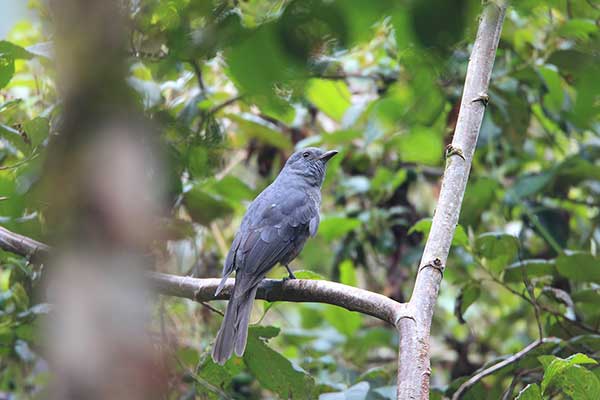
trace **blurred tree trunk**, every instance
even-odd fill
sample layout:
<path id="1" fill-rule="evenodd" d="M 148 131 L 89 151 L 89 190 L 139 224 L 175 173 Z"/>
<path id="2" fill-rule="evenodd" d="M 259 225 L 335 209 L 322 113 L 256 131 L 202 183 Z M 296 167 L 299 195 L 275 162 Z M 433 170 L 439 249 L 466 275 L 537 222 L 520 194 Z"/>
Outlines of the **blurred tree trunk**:
<path id="1" fill-rule="evenodd" d="M 153 216 L 160 211 L 162 187 L 152 143 L 153 130 L 136 111 L 134 99 L 125 81 L 125 21 L 118 1 L 55 0 L 51 2 L 56 38 L 56 59 L 64 116 L 58 135 L 52 139 L 44 182 L 45 201 L 49 204 L 49 225 L 52 229 L 52 240 L 57 249 L 50 259 L 48 295 L 56 310 L 46 323 L 49 358 L 53 373 L 51 397 L 57 399 L 147 399 L 160 397 L 164 380 L 146 330 L 148 319 L 148 300 L 143 277 L 144 253 L 152 237 Z"/>

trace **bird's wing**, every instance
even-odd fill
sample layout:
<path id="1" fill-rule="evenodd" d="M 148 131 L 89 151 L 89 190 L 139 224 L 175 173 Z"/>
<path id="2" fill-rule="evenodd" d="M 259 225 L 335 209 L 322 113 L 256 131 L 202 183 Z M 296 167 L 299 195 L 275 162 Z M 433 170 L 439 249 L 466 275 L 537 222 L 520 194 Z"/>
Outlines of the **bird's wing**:
<path id="1" fill-rule="evenodd" d="M 248 210 L 247 215 L 248 220 L 243 223 L 239 233 L 240 237 L 240 242 L 235 255 L 235 262 L 237 270 L 236 280 L 240 280 L 236 295 L 241 295 L 253 287 L 264 278 L 265 274 L 279 262 L 287 257 L 294 249 L 293 239 L 308 235 L 310 221 L 318 214 L 317 204 L 303 191 L 291 189 L 279 192 L 275 190 L 267 195 L 258 197 Z"/>

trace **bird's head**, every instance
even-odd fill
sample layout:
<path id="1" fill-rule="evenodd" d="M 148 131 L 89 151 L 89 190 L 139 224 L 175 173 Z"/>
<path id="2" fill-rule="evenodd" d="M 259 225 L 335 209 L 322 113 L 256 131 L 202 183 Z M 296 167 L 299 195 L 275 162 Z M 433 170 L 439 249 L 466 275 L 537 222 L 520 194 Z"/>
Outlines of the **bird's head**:
<path id="1" fill-rule="evenodd" d="M 308 147 L 297 151 L 288 159 L 281 174 L 288 174 L 303 178 L 310 184 L 314 186 L 321 186 L 324 179 L 327 162 L 339 152 L 335 150 L 327 151 L 312 147 Z"/>

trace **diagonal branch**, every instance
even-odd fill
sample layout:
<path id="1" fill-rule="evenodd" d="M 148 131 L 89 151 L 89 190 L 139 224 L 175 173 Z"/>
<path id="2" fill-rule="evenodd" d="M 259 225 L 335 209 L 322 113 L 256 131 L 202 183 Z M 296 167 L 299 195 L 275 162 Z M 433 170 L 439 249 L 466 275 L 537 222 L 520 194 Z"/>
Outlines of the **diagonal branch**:
<path id="1" fill-rule="evenodd" d="M 305 280 L 299 279 L 283 281 L 279 280 L 265 279 L 259 287 L 256 298 L 271 301 L 314 302 L 331 304 L 350 310 L 373 316 L 396 326 L 401 319 L 408 317 L 405 304 L 397 302 L 383 295 L 362 289 L 324 280 Z M 201 279 L 154 272 L 147 272 L 150 286 L 163 295 L 186 298 L 199 302 L 224 299 L 228 299 L 233 286 L 234 280 L 230 278 L 220 296 L 213 295 L 221 280 L 216 278 Z M 15 233 L 0 226 L 0 249 L 27 257 L 35 255 L 46 255 L 51 249 L 48 245 Z"/>
<path id="2" fill-rule="evenodd" d="M 446 165 L 439 198 L 428 239 L 426 244 L 408 309 L 413 310 L 415 319 L 401 319 L 399 325 L 400 337 L 398 379 L 398 399 L 429 399 L 430 363 L 429 344 L 431 323 L 444 268 L 447 260 L 455 228 L 458 222 L 461 206 L 484 113 L 489 99 L 487 92 L 507 5 L 502 1 L 490 1 L 485 4 L 468 66 L 459 115 L 452 143 L 448 148 Z"/>

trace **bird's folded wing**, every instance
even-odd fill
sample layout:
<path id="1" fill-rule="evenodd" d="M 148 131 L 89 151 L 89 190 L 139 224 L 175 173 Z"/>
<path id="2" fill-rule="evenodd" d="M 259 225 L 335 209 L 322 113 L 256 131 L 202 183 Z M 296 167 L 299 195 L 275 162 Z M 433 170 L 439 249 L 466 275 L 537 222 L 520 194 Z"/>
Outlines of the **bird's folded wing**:
<path id="1" fill-rule="evenodd" d="M 239 231 L 240 243 L 235 254 L 235 262 L 237 270 L 236 278 L 239 286 L 236 295 L 241 295 L 259 283 L 269 270 L 295 250 L 295 240 L 300 237 L 307 237 L 311 220 L 318 215 L 317 205 L 305 193 L 295 190 L 290 190 L 283 193 L 262 198 L 249 209 L 247 214 L 249 219 L 246 224 L 242 224 L 244 229 Z"/>

